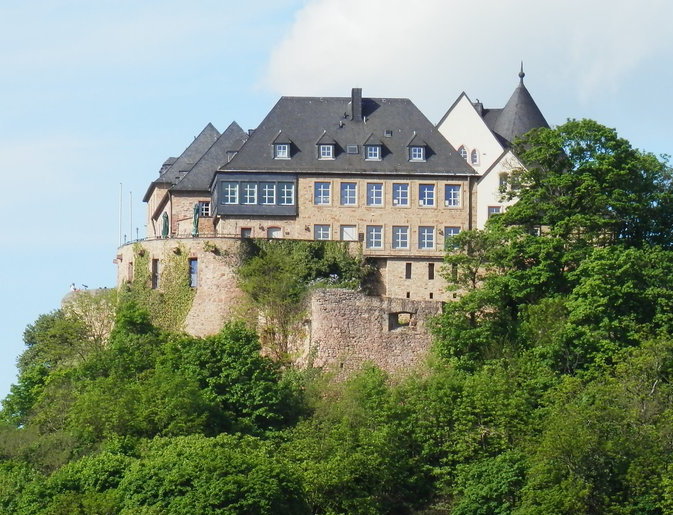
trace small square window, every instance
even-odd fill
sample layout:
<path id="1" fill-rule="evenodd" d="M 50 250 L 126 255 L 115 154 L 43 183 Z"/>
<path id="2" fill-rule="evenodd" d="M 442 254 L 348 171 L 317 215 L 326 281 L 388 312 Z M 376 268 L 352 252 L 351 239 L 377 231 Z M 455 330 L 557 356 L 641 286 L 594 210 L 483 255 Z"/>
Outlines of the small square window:
<path id="1" fill-rule="evenodd" d="M 203 217 L 210 217 L 211 215 L 211 202 L 209 201 L 200 201 L 199 204 L 199 215 Z"/>
<path id="2" fill-rule="evenodd" d="M 365 160 L 381 160 L 381 145 L 365 145 Z"/>
<path id="3" fill-rule="evenodd" d="M 289 151 L 289 144 L 284 143 L 280 144 L 274 144 L 274 159 L 289 159 L 290 156 Z"/>
<path id="4" fill-rule="evenodd" d="M 425 147 L 421 146 L 411 146 L 410 149 L 410 160 L 413 161 L 425 161 Z"/>
<path id="5" fill-rule="evenodd" d="M 357 241 L 358 237 L 357 230 L 355 225 L 342 225 L 340 228 L 340 239 L 343 241 Z"/>
<path id="6" fill-rule="evenodd" d="M 319 145 L 319 159 L 334 159 L 334 145 L 328 144 L 323 144 Z"/>
<path id="7" fill-rule="evenodd" d="M 501 213 L 501 206 L 488 206 L 488 210 L 487 213 L 489 219 L 493 216 Z"/>
<path id="8" fill-rule="evenodd" d="M 314 225 L 314 240 L 330 240 L 330 225 Z"/>
<path id="9" fill-rule="evenodd" d="M 359 153 L 359 149 L 358 145 L 347 145 L 346 148 L 346 153 L 349 154 L 357 154 Z"/>

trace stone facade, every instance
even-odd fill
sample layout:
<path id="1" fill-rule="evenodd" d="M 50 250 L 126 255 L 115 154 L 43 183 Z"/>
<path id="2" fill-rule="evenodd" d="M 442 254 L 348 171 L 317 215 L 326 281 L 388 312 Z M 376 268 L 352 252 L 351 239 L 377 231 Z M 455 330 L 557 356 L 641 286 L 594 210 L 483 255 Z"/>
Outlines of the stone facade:
<path id="1" fill-rule="evenodd" d="M 297 360 L 299 364 L 346 373 L 359 369 L 364 363 L 371 362 L 390 372 L 408 370 L 421 363 L 427 355 L 431 344 L 431 338 L 427 328 L 428 319 L 441 313 L 441 302 L 419 301 L 368 296 L 356 291 L 340 289 L 324 289 L 313 292 L 308 308 L 310 321 L 304 348 L 301 357 Z"/>

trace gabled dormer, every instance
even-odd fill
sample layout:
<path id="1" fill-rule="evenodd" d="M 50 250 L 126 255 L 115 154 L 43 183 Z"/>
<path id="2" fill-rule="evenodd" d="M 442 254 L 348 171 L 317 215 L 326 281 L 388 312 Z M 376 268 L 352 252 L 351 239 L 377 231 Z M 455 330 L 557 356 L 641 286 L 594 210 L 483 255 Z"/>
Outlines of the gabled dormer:
<path id="1" fill-rule="evenodd" d="M 317 153 L 318 159 L 323 160 L 333 160 L 336 156 L 337 144 L 336 140 L 329 135 L 325 130 L 316 143 L 317 147 Z"/>
<path id="2" fill-rule="evenodd" d="M 272 154 L 274 159 L 291 159 L 292 155 L 292 140 L 280 129 L 277 135 L 272 142 Z"/>
<path id="3" fill-rule="evenodd" d="M 370 161 L 380 161 L 383 156 L 383 144 L 381 140 L 374 136 L 373 132 L 363 143 L 364 153 L 364 159 Z"/>
<path id="4" fill-rule="evenodd" d="M 414 131 L 412 138 L 408 141 L 407 145 L 408 153 L 408 157 L 410 162 L 422 162 L 426 161 L 428 154 L 427 149 L 428 147 L 426 142 Z"/>

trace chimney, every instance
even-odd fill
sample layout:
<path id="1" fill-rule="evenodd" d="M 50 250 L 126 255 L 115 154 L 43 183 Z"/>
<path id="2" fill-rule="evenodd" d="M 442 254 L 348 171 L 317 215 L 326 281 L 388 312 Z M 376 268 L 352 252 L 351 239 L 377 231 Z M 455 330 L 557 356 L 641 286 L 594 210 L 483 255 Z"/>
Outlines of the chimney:
<path id="1" fill-rule="evenodd" d="M 351 103 L 351 107 L 352 121 L 357 122 L 362 121 L 362 88 L 352 88 Z"/>
<path id="2" fill-rule="evenodd" d="M 483 104 L 478 100 L 480 99 L 476 99 L 476 102 L 472 103 L 475 108 L 478 114 L 483 117 Z"/>

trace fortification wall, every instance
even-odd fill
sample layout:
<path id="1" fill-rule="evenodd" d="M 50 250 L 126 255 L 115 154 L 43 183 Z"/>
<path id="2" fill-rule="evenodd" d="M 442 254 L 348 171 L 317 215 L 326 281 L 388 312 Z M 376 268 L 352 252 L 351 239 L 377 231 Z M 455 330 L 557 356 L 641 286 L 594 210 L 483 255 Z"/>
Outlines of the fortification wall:
<path id="1" fill-rule="evenodd" d="M 338 372 L 349 372 L 360 368 L 363 363 L 370 361 L 390 372 L 409 369 L 417 365 L 426 357 L 431 345 L 431 339 L 427 326 L 428 318 L 441 313 L 441 302 L 368 296 L 356 291 L 341 289 L 325 289 L 314 291 L 310 299 L 308 313 L 310 320 L 303 355 L 297 361 L 299 365 L 333 369 Z"/>

